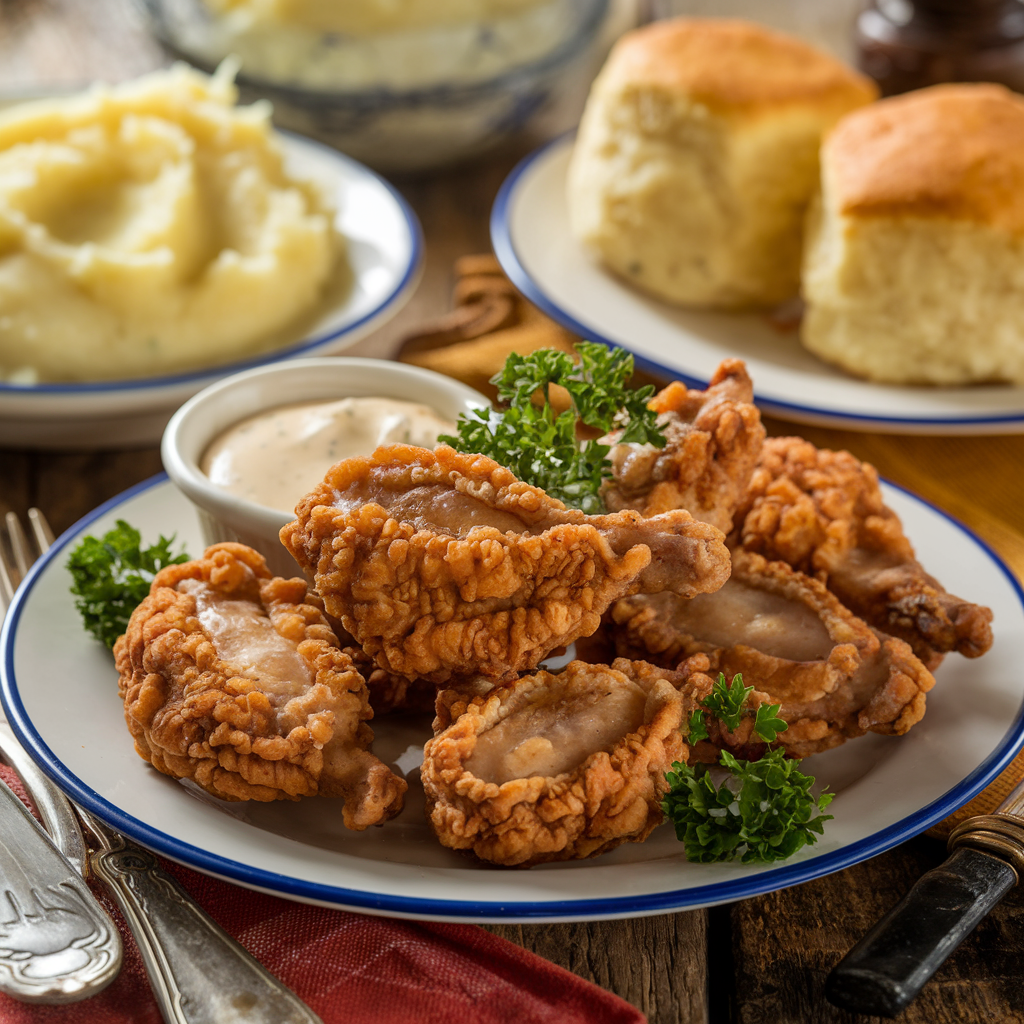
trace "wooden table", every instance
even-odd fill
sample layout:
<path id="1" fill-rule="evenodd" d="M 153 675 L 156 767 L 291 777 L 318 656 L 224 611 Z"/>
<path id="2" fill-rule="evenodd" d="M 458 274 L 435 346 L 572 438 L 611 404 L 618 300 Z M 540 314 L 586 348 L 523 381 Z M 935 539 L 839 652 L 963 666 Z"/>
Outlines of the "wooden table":
<path id="1" fill-rule="evenodd" d="M 945 849 L 938 841 L 920 837 L 870 861 L 802 886 L 731 905 L 683 913 L 618 921 L 563 925 L 507 925 L 490 929 L 615 992 L 641 1009 L 653 1024 L 790 1024 L 872 1020 L 838 1012 L 822 999 L 826 973 L 867 928 L 901 896 L 922 872 L 942 861 Z M 150 38 L 129 0 L 0 0 L 0 89 L 126 78 L 165 63 L 165 56 Z M 510 150 L 470 165 L 417 180 L 396 181 L 422 220 L 427 242 L 426 270 L 417 294 L 397 318 L 357 348 L 361 353 L 390 354 L 406 330 L 448 309 L 451 264 L 458 255 L 488 250 L 488 213 L 497 187 L 522 151 Z M 927 1024 L 1024 1021 L 1024 902 L 1014 893 L 966 941 L 901 1020 Z M 104 500 L 162 469 L 157 448 L 126 451 L 45 453 L 0 449 L 0 511 L 41 507 L 59 532 Z M 940 448 L 960 466 L 945 482 L 918 489 L 956 511 L 995 445 L 1020 468 L 1023 450 L 1019 441 L 906 439 L 895 446 L 872 437 L 819 430 L 801 431 L 818 445 L 850 448 L 897 480 Z M 993 519 L 989 540 L 1015 539 L 1024 528 L 1024 508 L 1009 500 Z M 793 431 L 787 424 L 769 423 L 772 433 Z"/>

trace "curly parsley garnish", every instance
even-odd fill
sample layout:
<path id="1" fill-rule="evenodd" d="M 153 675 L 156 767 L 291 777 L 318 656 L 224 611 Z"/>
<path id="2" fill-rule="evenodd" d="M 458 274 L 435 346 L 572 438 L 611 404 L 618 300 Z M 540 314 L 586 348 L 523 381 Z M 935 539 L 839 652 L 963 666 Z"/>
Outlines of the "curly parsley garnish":
<path id="1" fill-rule="evenodd" d="M 722 750 L 719 764 L 731 774 L 717 788 L 705 764 L 692 768 L 677 761 L 665 777 L 671 787 L 661 807 L 674 824 L 678 838 L 684 842 L 688 861 L 707 862 L 740 858 L 745 863 L 783 860 L 817 839 L 830 816 L 822 813 L 833 797 L 828 792 L 815 799 L 809 792 L 815 778 L 800 773 L 797 760 L 788 759 L 782 749 L 768 750 L 759 761 L 743 761 Z M 750 714 L 745 704 L 754 687 L 745 687 L 739 673 L 728 683 L 721 672 L 711 692 L 689 718 L 687 740 L 692 743 L 709 738 L 708 715 L 716 716 L 728 730 L 735 731 L 745 714 Z M 764 743 L 771 743 L 789 726 L 779 715 L 780 704 L 761 704 L 756 709 L 753 730 Z"/>
<path id="2" fill-rule="evenodd" d="M 723 750 L 720 763 L 731 775 L 717 788 L 706 765 L 698 765 L 696 770 L 676 761 L 666 777 L 671 787 L 661 806 L 674 825 L 677 836 L 685 845 L 687 860 L 704 863 L 739 858 L 744 863 L 767 863 L 788 858 L 805 846 L 814 844 L 831 816 L 823 813 L 834 795 L 826 792 L 816 799 L 809 791 L 815 779 L 798 771 L 799 762 L 787 758 L 782 750 L 774 749 L 755 762 L 743 761 Z"/>
<path id="3" fill-rule="evenodd" d="M 458 417 L 457 436 L 443 435 L 438 439 L 465 453 L 484 454 L 512 471 L 521 480 L 541 488 L 566 504 L 592 514 L 606 511 L 600 492 L 604 480 L 610 476 L 609 447 L 594 440 L 578 439 L 580 425 L 602 434 L 621 429 L 620 442 L 665 446 L 665 438 L 657 424 L 657 414 L 647 407 L 655 387 L 630 388 L 626 385 L 633 372 L 633 357 L 624 351 L 590 342 L 577 343 L 578 360 L 557 349 L 541 349 L 527 355 L 510 354 L 502 371 L 491 379 L 505 408 L 495 411 L 480 409 Z M 570 408 L 556 416 L 549 397 L 552 384 L 564 388 L 570 396 Z"/>
<path id="4" fill-rule="evenodd" d="M 742 675 L 737 673 L 728 684 L 723 673 L 719 674 L 711 692 L 701 703 L 701 707 L 693 712 L 690 717 L 687 738 L 692 742 L 709 739 L 706 716 L 710 714 L 717 718 L 731 731 L 735 731 L 743 718 L 748 695 L 754 691 L 754 686 L 744 687 Z M 781 704 L 763 704 L 756 707 L 754 731 L 766 743 L 774 743 L 778 734 L 788 728 L 787 724 L 778 714 Z"/>
<path id="5" fill-rule="evenodd" d="M 187 561 L 190 557 L 183 552 L 173 556 L 170 549 L 174 539 L 161 536 L 155 545 L 141 549 L 141 533 L 122 520 L 118 520 L 115 527 L 99 539 L 87 535 L 72 551 L 67 564 L 73 579 L 71 591 L 76 597 L 75 605 L 82 617 L 87 630 L 108 647 L 112 647 L 119 636 L 124 633 L 132 611 L 148 595 L 153 576 L 165 566 Z"/>

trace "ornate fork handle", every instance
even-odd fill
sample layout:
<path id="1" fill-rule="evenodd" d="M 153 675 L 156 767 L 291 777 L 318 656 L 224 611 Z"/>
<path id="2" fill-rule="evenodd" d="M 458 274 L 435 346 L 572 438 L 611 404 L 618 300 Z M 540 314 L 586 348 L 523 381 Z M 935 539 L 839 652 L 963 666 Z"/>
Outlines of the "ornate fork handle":
<path id="1" fill-rule="evenodd" d="M 211 1024 L 215 1022 L 244 1021 L 248 1024 L 321 1024 L 318 1017 L 192 901 L 149 852 L 100 825 L 105 848 L 91 855 L 90 865 L 95 875 L 105 883 L 127 920 L 139 946 L 157 1002 L 167 1024 Z M 87 819 L 86 824 L 96 834 L 96 823 Z"/>
<path id="2" fill-rule="evenodd" d="M 15 795 L 0 782 L 0 990 L 26 1002 L 54 1004 L 70 1003 L 97 993 L 114 979 L 121 965 L 122 949 L 118 932 L 73 867 L 62 857 Z"/>

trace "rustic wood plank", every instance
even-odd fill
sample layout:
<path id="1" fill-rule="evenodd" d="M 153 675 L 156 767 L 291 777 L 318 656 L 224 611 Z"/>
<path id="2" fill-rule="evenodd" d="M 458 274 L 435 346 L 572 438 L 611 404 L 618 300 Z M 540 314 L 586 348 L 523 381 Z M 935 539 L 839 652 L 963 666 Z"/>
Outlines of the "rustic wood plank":
<path id="1" fill-rule="evenodd" d="M 23 515 L 31 503 L 32 454 L 25 452 L 9 451 L 0 449 L 0 514 L 11 510 Z"/>
<path id="2" fill-rule="evenodd" d="M 42 509 L 56 532 L 61 532 L 98 505 L 131 486 L 162 471 L 159 448 L 124 451 L 58 453 L 41 451 L 34 456 L 35 483 L 32 502 Z"/>
<path id="3" fill-rule="evenodd" d="M 486 926 L 489 930 L 618 994 L 646 1014 L 650 1024 L 705 1024 L 709 1021 L 706 965 L 707 911 L 700 910 L 676 914 L 605 922 L 588 922 L 571 924 Z"/>
<path id="4" fill-rule="evenodd" d="M 875 922 L 901 899 L 921 874 L 945 860 L 944 844 L 921 836 L 893 850 L 847 870 L 796 887 L 735 904 L 730 909 L 733 937 L 737 1024 L 814 1022 L 818 1024 L 866 1024 L 883 1019 L 841 1012 L 824 1000 L 824 982 L 831 969 Z M 1020 985 L 1020 953 L 1024 932 L 1024 903 L 1019 896 L 1009 898 L 989 916 L 950 958 L 913 1004 L 898 1019 L 905 1024 L 981 1021 L 1024 1021 L 1024 992 Z"/>
<path id="5" fill-rule="evenodd" d="M 394 182 L 421 221 L 425 240 L 425 257 L 422 278 L 414 296 L 395 318 L 351 349 L 351 354 L 388 358 L 394 355 L 404 337 L 450 310 L 453 281 L 452 266 L 457 258 L 472 253 L 490 252 L 489 213 L 497 192 L 508 173 L 526 152 L 524 147 L 512 145 L 499 151 L 452 168 L 421 177 L 395 177 Z"/>

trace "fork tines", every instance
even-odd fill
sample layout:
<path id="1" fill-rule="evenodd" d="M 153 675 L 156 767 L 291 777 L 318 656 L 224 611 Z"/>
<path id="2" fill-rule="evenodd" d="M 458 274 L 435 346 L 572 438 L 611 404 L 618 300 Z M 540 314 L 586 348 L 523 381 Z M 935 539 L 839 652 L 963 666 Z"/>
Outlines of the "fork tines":
<path id="1" fill-rule="evenodd" d="M 14 592 L 27 574 L 29 568 L 39 555 L 45 552 L 53 542 L 52 530 L 40 510 L 36 508 L 30 508 L 27 513 L 35 545 L 34 549 L 28 538 L 19 518 L 15 512 L 9 510 L 5 516 L 5 529 L 0 537 L 0 619 L 13 598 Z"/>

